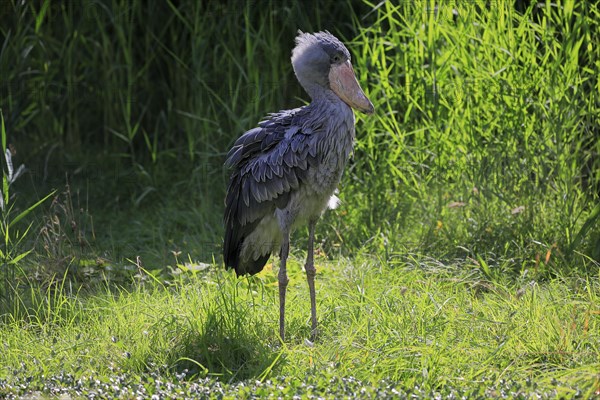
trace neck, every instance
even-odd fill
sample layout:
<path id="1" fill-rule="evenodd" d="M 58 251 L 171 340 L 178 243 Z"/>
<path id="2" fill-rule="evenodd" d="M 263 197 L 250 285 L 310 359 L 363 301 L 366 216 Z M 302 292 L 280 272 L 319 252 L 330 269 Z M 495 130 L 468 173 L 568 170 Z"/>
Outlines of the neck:
<path id="1" fill-rule="evenodd" d="M 320 106 L 324 109 L 328 109 L 332 107 L 344 109 L 346 108 L 350 109 L 348 105 L 345 103 L 330 89 L 317 84 L 310 85 L 302 85 L 311 98 L 311 105 L 316 106 Z"/>
<path id="2" fill-rule="evenodd" d="M 354 124 L 354 114 L 351 108 L 337 96 L 334 92 L 321 86 L 313 90 L 306 90 L 312 99 L 311 103 L 307 107 L 313 111 L 309 115 L 310 124 L 315 126 L 319 125 L 327 131 L 344 132 L 348 130 L 353 130 Z M 345 127 L 340 131 L 338 128 Z"/>

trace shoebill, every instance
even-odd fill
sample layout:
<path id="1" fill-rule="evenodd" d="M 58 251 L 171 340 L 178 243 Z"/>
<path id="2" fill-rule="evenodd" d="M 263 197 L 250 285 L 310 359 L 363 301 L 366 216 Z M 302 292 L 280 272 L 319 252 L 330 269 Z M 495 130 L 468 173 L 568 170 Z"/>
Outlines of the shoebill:
<path id="1" fill-rule="evenodd" d="M 313 258 L 315 224 L 325 210 L 336 207 L 339 201 L 335 194 L 355 139 L 355 120 L 352 108 L 368 115 L 374 113 L 374 107 L 359 85 L 352 67 L 350 53 L 340 40 L 326 31 L 312 34 L 299 32 L 291 59 L 296 78 L 311 98 L 311 104 L 298 108 L 272 113 L 255 128 L 244 133 L 235 143 L 227 155 L 225 166 L 232 170 L 225 202 L 225 232 L 223 254 L 226 267 L 234 269 L 238 275 L 255 274 L 261 271 L 272 253 L 279 251 L 280 267 L 278 274 L 280 309 L 280 338 L 284 340 L 286 290 L 288 283 L 286 264 L 290 247 L 290 235 L 295 228 L 307 224 L 309 236 L 305 268 L 310 295 L 312 339 L 317 333 L 316 299 L 314 281 L 316 273 Z"/>

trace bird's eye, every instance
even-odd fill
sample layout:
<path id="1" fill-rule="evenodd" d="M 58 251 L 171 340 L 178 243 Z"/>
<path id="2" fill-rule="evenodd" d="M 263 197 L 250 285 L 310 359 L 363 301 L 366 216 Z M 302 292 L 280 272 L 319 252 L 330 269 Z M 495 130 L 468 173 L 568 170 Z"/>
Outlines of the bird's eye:
<path id="1" fill-rule="evenodd" d="M 338 63 L 342 61 L 342 57 L 338 54 L 337 54 L 332 57 L 333 64 L 334 63 Z"/>

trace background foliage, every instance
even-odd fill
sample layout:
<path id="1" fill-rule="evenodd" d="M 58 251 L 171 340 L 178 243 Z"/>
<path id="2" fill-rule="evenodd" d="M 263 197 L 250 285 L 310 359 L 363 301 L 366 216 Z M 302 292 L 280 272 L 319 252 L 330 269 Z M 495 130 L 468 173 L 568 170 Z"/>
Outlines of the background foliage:
<path id="1" fill-rule="evenodd" d="M 594 3 L 569 1 L 526 3 L 464 1 L 437 3 L 430 1 L 373 2 L 361 1 L 318 3 L 263 1 L 212 3 L 114 0 L 75 2 L 3 2 L 0 11 L 0 106 L 4 112 L 7 135 L 20 160 L 29 168 L 29 184 L 21 184 L 19 196 L 38 199 L 55 187 L 59 192 L 40 217 L 35 243 L 39 272 L 75 265 L 84 276 L 86 262 L 97 268 L 140 256 L 139 261 L 159 270 L 182 253 L 204 261 L 219 260 L 222 206 L 228 172 L 221 168 L 225 153 L 238 135 L 251 128 L 268 112 L 300 105 L 308 99 L 295 80 L 288 60 L 296 31 L 330 30 L 348 44 L 359 79 L 378 110 L 373 118 L 358 117 L 356 152 L 342 183 L 343 209 L 327 216 L 320 229 L 321 247 L 330 256 L 368 250 L 394 264 L 417 252 L 442 260 L 471 259 L 474 267 L 499 275 L 534 271 L 542 276 L 594 269 L 600 259 L 599 196 L 599 49 L 593 38 L 599 37 L 600 10 Z"/>

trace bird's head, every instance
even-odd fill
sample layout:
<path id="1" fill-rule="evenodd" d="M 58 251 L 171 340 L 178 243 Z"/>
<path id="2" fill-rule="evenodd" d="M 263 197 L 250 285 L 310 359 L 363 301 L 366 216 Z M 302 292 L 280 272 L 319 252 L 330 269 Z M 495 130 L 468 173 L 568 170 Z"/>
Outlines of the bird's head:
<path id="1" fill-rule="evenodd" d="M 300 32 L 296 39 L 296 45 L 292 52 L 292 64 L 298 80 L 308 93 L 312 96 L 324 89 L 328 89 L 332 91 L 349 106 L 369 115 L 374 112 L 374 107 L 359 85 L 352 67 L 350 54 L 346 47 L 333 35 L 326 31 L 312 34 Z"/>

